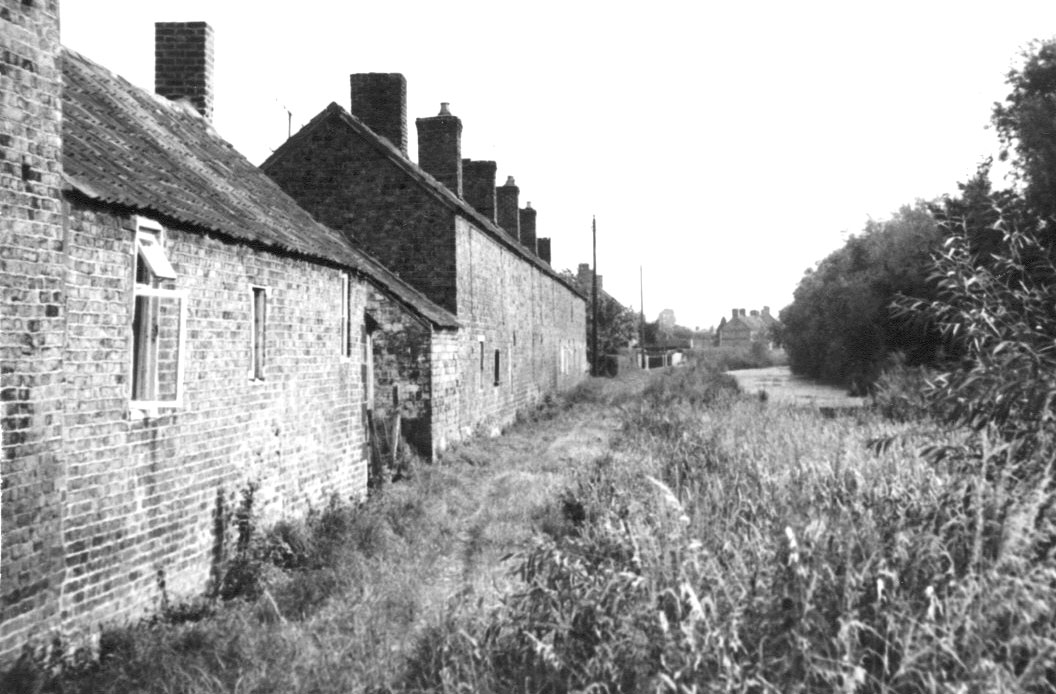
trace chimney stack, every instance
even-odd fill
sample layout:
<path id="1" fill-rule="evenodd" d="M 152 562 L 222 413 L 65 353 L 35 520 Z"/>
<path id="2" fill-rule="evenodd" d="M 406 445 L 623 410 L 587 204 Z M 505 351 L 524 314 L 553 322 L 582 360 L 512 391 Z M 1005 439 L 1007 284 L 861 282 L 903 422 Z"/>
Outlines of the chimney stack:
<path id="1" fill-rule="evenodd" d="M 739 310 L 737 308 L 733 308 L 732 311 L 732 318 L 737 318 L 739 314 Z"/>
<path id="2" fill-rule="evenodd" d="M 497 223 L 516 240 L 520 240 L 519 189 L 516 184 L 513 176 L 509 176 L 505 184 L 496 189 L 497 211 Z"/>
<path id="3" fill-rule="evenodd" d="M 174 101 L 187 100 L 205 118 L 211 121 L 213 113 L 213 30 L 206 22 L 157 22 L 155 26 L 155 93 Z"/>
<path id="4" fill-rule="evenodd" d="M 443 102 L 439 113 L 436 117 L 415 119 L 418 132 L 418 150 L 419 166 L 443 184 L 459 198 L 463 198 L 463 177 L 461 153 L 461 138 L 462 126 L 461 121 L 450 113 L 447 102 Z"/>
<path id="5" fill-rule="evenodd" d="M 408 149 L 406 109 L 407 86 L 405 77 L 399 73 L 358 73 L 350 75 L 350 112 L 359 119 L 376 134 L 389 140 L 406 158 Z"/>
<path id="6" fill-rule="evenodd" d="M 538 254 L 541 259 L 548 264 L 551 264 L 551 239 L 547 237 L 537 238 L 537 244 Z"/>
<path id="7" fill-rule="evenodd" d="M 577 282 L 581 288 L 589 289 L 592 284 L 592 273 L 590 265 L 587 263 L 580 263 L 577 268 Z"/>
<path id="8" fill-rule="evenodd" d="M 494 223 L 496 222 L 496 176 L 497 166 L 495 161 L 474 161 L 470 159 L 463 159 L 462 162 L 464 199 L 482 215 Z"/>
<path id="9" fill-rule="evenodd" d="M 531 207 L 531 203 L 527 202 L 526 208 L 519 210 L 519 216 L 520 240 L 521 244 L 530 250 L 534 255 L 538 255 L 536 231 L 536 216 L 537 212 Z"/>

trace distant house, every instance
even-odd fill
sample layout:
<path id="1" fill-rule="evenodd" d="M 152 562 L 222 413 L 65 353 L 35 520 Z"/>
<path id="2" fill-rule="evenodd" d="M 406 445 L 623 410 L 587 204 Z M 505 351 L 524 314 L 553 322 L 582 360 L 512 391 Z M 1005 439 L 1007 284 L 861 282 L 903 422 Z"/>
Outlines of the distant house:
<path id="1" fill-rule="evenodd" d="M 718 346 L 733 347 L 748 347 L 755 342 L 764 342 L 768 344 L 772 341 L 772 330 L 780 322 L 771 315 L 769 306 L 764 306 L 761 312 L 753 309 L 750 313 L 743 308 L 733 308 L 730 317 L 722 319 L 716 332 Z"/>
<path id="2" fill-rule="evenodd" d="M 676 320 L 674 311 L 671 309 L 663 309 L 658 317 L 658 328 L 663 333 L 670 334 L 674 329 L 676 325 Z"/>
<path id="3" fill-rule="evenodd" d="M 1 177 L 0 276 L 4 328 L 0 338 L 0 411 L 2 422 L 2 573 L 0 577 L 0 662 L 28 643 L 96 634 L 100 624 L 138 618 L 164 600 L 202 592 L 214 577 L 230 534 L 225 528 L 240 491 L 255 488 L 253 511 L 263 518 L 304 513 L 333 497 L 364 497 L 367 486 L 374 339 L 392 343 L 409 331 L 427 336 L 417 382 L 441 402 L 454 387 L 456 367 L 443 361 L 455 353 L 459 320 L 354 246 L 344 235 L 321 225 L 210 127 L 212 32 L 203 22 L 158 24 L 158 95 L 138 88 L 91 61 L 60 46 L 56 3 L 4 1 L 0 47 L 20 57 L 0 83 L 0 133 L 8 173 Z"/>

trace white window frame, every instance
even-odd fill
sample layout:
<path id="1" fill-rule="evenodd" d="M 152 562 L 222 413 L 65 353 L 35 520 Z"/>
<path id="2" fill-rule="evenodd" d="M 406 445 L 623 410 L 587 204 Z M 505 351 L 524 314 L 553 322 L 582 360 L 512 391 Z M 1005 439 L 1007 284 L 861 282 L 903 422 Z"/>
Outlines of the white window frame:
<path id="1" fill-rule="evenodd" d="M 129 357 L 129 373 L 133 375 L 129 380 L 129 405 L 134 418 L 157 417 L 161 409 L 181 409 L 184 405 L 184 377 L 186 362 L 186 331 L 188 290 L 166 289 L 136 282 L 138 262 L 145 262 L 148 272 L 161 279 L 176 279 L 176 273 L 164 252 L 165 230 L 159 223 L 146 217 L 135 216 L 136 228 L 132 282 L 133 286 L 133 299 L 132 304 L 133 316 L 138 297 L 146 297 L 177 300 L 179 307 L 176 377 L 176 394 L 173 400 L 153 400 L 135 399 L 134 394 L 136 336 L 133 332 Z M 157 361 L 155 356 L 150 375 L 154 380 L 150 391 L 157 394 L 158 384 Z M 130 330 L 135 330 L 134 326 L 130 325 Z"/>
<path id="2" fill-rule="evenodd" d="M 268 314 L 270 313 L 271 293 L 270 287 L 252 284 L 248 293 L 249 301 L 250 357 L 249 367 L 247 372 L 248 378 L 251 382 L 262 382 L 266 380 L 266 372 L 267 360 L 263 359 L 258 370 L 257 365 L 257 336 L 256 313 L 256 294 L 258 289 L 263 293 L 264 299 L 263 331 L 265 336 L 265 348 L 264 353 L 266 357 L 266 338 L 268 327 Z"/>

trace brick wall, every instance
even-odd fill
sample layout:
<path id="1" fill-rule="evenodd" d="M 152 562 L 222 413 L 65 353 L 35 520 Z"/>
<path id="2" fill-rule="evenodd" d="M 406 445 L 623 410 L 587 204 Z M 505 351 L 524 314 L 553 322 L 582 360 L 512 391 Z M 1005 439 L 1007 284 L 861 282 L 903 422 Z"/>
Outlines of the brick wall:
<path id="1" fill-rule="evenodd" d="M 57 61 L 59 42 L 58 2 L 54 0 L 0 0 L 0 271 L 0 477 L 0 661 L 14 653 L 24 638 L 45 633 L 59 624 L 59 595 L 65 569 L 61 554 L 63 526 L 60 510 L 65 490 L 64 462 L 60 454 L 63 434 L 63 345 L 66 327 L 63 244 L 64 236 L 61 209 L 61 79 Z"/>
<path id="2" fill-rule="evenodd" d="M 439 453 L 461 438 L 461 416 L 460 397 L 463 379 L 460 355 L 461 331 L 434 331 L 431 343 L 433 425 L 432 432 L 435 453 Z"/>
<path id="3" fill-rule="evenodd" d="M 457 315 L 462 324 L 453 358 L 449 342 L 433 347 L 448 366 L 434 370 L 434 388 L 458 395 L 447 399 L 444 413 L 434 413 L 434 440 L 449 442 L 479 430 L 490 432 L 512 421 L 518 410 L 539 400 L 544 394 L 573 385 L 583 377 L 585 365 L 585 302 L 561 283 L 460 216 L 415 181 L 413 177 L 342 123 L 339 114 L 331 114 L 292 144 L 280 159 L 269 163 L 264 171 L 321 222 L 350 233 L 373 255 L 435 302 Z M 495 352 L 499 353 L 499 386 L 495 385 Z M 516 196 L 511 199 L 513 219 L 519 218 Z M 446 373 L 452 359 L 457 360 L 457 374 Z M 457 423 L 449 409 L 457 402 Z"/>
<path id="4" fill-rule="evenodd" d="M 264 171 L 321 223 L 351 234 L 377 259 L 440 306 L 454 313 L 456 308 L 453 223 L 451 213 L 374 146 L 349 129 L 336 114 L 329 117 L 279 160 L 268 164 Z"/>
<path id="5" fill-rule="evenodd" d="M 101 624 L 139 617 L 158 606 L 162 582 L 173 599 L 206 589 L 223 539 L 215 534 L 217 512 L 236 507 L 240 493 L 251 483 L 259 485 L 254 506 L 263 523 L 324 505 L 332 495 L 359 497 L 365 492 L 367 471 L 363 422 L 362 347 L 343 356 L 342 271 L 177 229 L 166 229 L 165 251 L 178 275 L 171 288 L 187 290 L 186 344 L 183 353 L 185 406 L 148 416 L 130 406 L 133 245 L 134 229 L 130 216 L 115 216 L 100 206 L 73 200 L 69 217 L 67 293 L 68 337 L 65 352 L 64 462 L 67 473 L 61 544 L 56 551 L 66 569 L 59 602 L 64 633 L 77 642 Z M 266 353 L 263 380 L 250 379 L 252 286 L 267 287 Z M 359 336 L 368 290 L 353 279 L 350 295 L 353 335 Z"/>
<path id="6" fill-rule="evenodd" d="M 386 420 L 396 412 L 400 414 L 402 435 L 422 455 L 431 459 L 434 451 L 430 422 L 432 415 L 432 377 L 431 326 L 421 319 L 415 317 L 378 290 L 372 288 L 368 295 L 367 311 L 379 327 L 372 335 L 374 374 L 374 408 L 376 417 Z"/>
<path id="7" fill-rule="evenodd" d="M 458 218 L 457 223 L 457 250 L 459 267 L 463 269 L 459 276 L 459 317 L 465 327 L 460 334 L 459 357 L 463 375 L 459 400 L 463 435 L 475 431 L 491 432 L 511 422 L 519 411 L 537 402 L 548 393 L 569 388 L 585 376 L 585 302 L 570 290 L 477 229 L 471 222 Z M 494 362 L 496 350 L 499 354 L 499 378 L 496 386 Z"/>

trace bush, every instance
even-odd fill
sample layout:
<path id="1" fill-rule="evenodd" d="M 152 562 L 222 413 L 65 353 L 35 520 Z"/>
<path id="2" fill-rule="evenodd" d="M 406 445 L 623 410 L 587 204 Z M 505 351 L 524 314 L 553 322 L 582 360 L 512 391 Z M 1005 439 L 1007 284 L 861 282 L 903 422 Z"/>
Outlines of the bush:
<path id="1" fill-rule="evenodd" d="M 933 409 L 946 421 L 992 437 L 1008 445 L 1009 459 L 1040 473 L 1051 456 L 1056 435 L 1056 305 L 1056 267 L 1049 252 L 1033 233 L 1007 228 L 999 221 L 995 229 L 1004 235 L 1001 248 L 984 261 L 973 253 L 967 233 L 954 231 L 936 259 L 934 278 L 939 287 L 939 297 L 932 301 L 903 301 L 902 308 L 907 314 L 924 315 L 937 324 L 948 340 L 958 343 L 965 357 L 929 381 L 925 394 Z M 979 461 L 982 454 L 978 438 L 971 450 L 961 451 Z"/>

